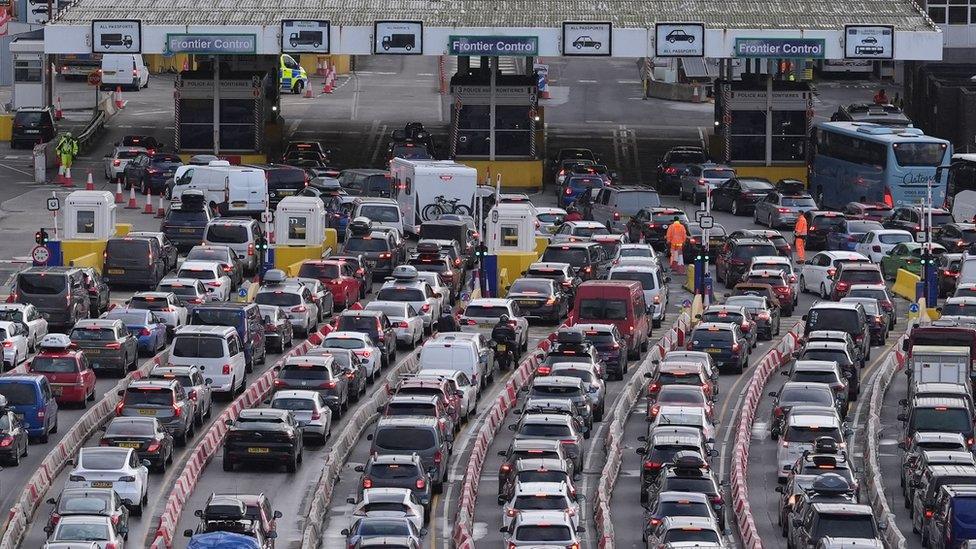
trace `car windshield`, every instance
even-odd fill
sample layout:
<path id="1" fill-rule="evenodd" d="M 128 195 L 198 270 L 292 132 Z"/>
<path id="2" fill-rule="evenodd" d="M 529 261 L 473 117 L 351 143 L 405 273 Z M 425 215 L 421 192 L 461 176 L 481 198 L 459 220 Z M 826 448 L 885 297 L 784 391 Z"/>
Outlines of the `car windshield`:
<path id="1" fill-rule="evenodd" d="M 734 259 L 749 259 L 756 256 L 767 255 L 779 255 L 774 245 L 771 243 L 769 244 L 740 244 L 733 246 L 731 257 Z"/>
<path id="2" fill-rule="evenodd" d="M 393 537 L 410 536 L 412 534 L 408 520 L 379 520 L 371 518 L 362 520 L 358 523 L 358 527 L 353 530 L 362 538 L 371 537 Z"/>
<path id="3" fill-rule="evenodd" d="M 876 539 L 875 520 L 871 514 L 839 514 L 835 515 L 821 514 L 818 518 L 816 527 L 812 533 L 811 539 L 819 539 L 826 536 L 838 538 Z"/>
<path id="4" fill-rule="evenodd" d="M 859 316 L 856 311 L 848 309 L 814 308 L 808 311 L 806 325 L 806 329 L 808 333 L 815 330 L 838 330 L 845 331 L 851 334 L 861 334 L 864 327 L 860 325 Z"/>
<path id="5" fill-rule="evenodd" d="M 241 321 L 243 314 L 242 310 L 231 309 L 209 308 L 195 308 L 192 313 L 190 324 L 197 325 L 226 326 L 234 327 Z"/>
<path id="6" fill-rule="evenodd" d="M 707 495 L 716 493 L 716 487 L 710 477 L 706 476 L 701 476 L 697 477 L 672 477 L 667 479 L 662 487 L 662 491 L 673 491 L 703 493 Z"/>
<path id="7" fill-rule="evenodd" d="M 743 313 L 728 311 L 706 311 L 702 316 L 702 322 L 742 323 L 745 319 L 742 314 Z"/>
<path id="8" fill-rule="evenodd" d="M 697 382 L 692 385 L 681 385 L 677 384 L 665 385 L 661 388 L 656 401 L 657 404 L 670 404 L 681 405 L 685 404 L 698 405 L 703 405 L 705 399 L 703 391 L 696 387 L 700 387 L 700 379 L 695 377 L 690 381 Z"/>
<path id="9" fill-rule="evenodd" d="M 762 284 L 769 284 L 770 286 L 777 287 L 785 286 L 786 284 L 782 274 L 767 274 L 765 275 L 750 275 L 746 281 L 747 283 Z"/>
<path id="10" fill-rule="evenodd" d="M 8 405 L 13 406 L 33 405 L 36 400 L 36 392 L 33 384 L 24 382 L 9 382 L 5 383 L 0 383 L 0 395 L 3 395 L 7 400 Z"/>
<path id="11" fill-rule="evenodd" d="M 693 331 L 692 338 L 692 345 L 697 347 L 702 346 L 716 347 L 723 348 L 731 346 L 733 339 L 733 333 L 729 330 L 719 330 L 702 329 Z"/>
<path id="12" fill-rule="evenodd" d="M 375 238 L 370 236 L 362 237 L 354 237 L 350 236 L 346 241 L 344 248 L 345 252 L 382 252 L 390 250 L 389 242 L 383 238 Z"/>
<path id="13" fill-rule="evenodd" d="M 399 402 L 392 402 L 387 406 L 386 413 L 387 416 L 412 416 L 437 417 L 437 409 L 436 405 L 429 403 Z"/>
<path id="14" fill-rule="evenodd" d="M 836 215 L 817 215 L 812 222 L 812 228 L 824 230 L 830 232 L 843 230 L 846 223 L 846 219 L 844 216 Z"/>
<path id="15" fill-rule="evenodd" d="M 521 436 L 529 438 L 534 437 L 552 438 L 559 437 L 572 437 L 571 429 L 566 424 L 548 423 L 527 423 L 522 425 L 518 432 Z"/>
<path id="16" fill-rule="evenodd" d="M 890 301 L 885 290 L 881 289 L 874 289 L 861 288 L 849 290 L 848 297 L 855 297 L 874 298 L 882 302 Z"/>
<path id="17" fill-rule="evenodd" d="M 705 153 L 701 151 L 673 151 L 668 154 L 668 164 L 693 164 L 705 162 L 707 159 Z"/>
<path id="18" fill-rule="evenodd" d="M 567 214 L 561 213 L 541 213 L 536 215 L 540 223 L 549 224 L 558 224 L 562 222 Z"/>
<path id="19" fill-rule="evenodd" d="M 648 291 L 658 289 L 655 278 L 654 273 L 649 271 L 621 271 L 615 270 L 610 273 L 609 280 L 627 280 L 640 282 L 643 290 Z"/>
<path id="20" fill-rule="evenodd" d="M 553 285 L 551 281 L 542 279 L 534 279 L 520 278 L 515 281 L 509 290 L 511 292 L 543 294 L 548 295 L 553 293 Z"/>
<path id="21" fill-rule="evenodd" d="M 582 394 L 582 389 L 578 386 L 550 385 L 533 385 L 531 389 L 531 395 L 537 397 L 565 397 L 578 396 Z"/>
<path id="22" fill-rule="evenodd" d="M 152 421 L 119 421 L 117 420 L 110 423 L 105 432 L 105 436 L 109 437 L 126 436 L 135 436 L 146 437 L 155 435 L 155 430 Z M 128 404 L 128 393 L 126 401 Z"/>
<path id="23" fill-rule="evenodd" d="M 376 463 L 368 468 L 368 476 L 375 479 L 384 479 L 388 480 L 405 479 L 420 477 L 423 476 L 414 465 L 393 463 L 394 464 Z"/>
<path id="24" fill-rule="evenodd" d="M 832 371 L 820 371 L 802 370 L 796 372 L 790 377 L 791 381 L 804 382 L 809 382 L 830 384 L 838 381 L 836 373 Z"/>
<path id="25" fill-rule="evenodd" d="M 385 303 L 371 302 L 364 308 L 367 310 L 374 311 L 372 310 L 383 312 L 388 318 L 404 318 L 407 316 L 406 311 L 406 307 L 404 304 L 396 303 Z M 374 321 L 374 328 L 375 326 L 375 319 Z"/>
<path id="26" fill-rule="evenodd" d="M 941 313 L 942 316 L 976 316 L 976 304 L 952 303 L 947 303 L 943 305 Z"/>
<path id="27" fill-rule="evenodd" d="M 107 495 L 92 494 L 81 496 L 67 496 L 62 498 L 59 502 L 58 510 L 62 514 L 103 514 L 108 511 L 111 497 Z"/>
<path id="28" fill-rule="evenodd" d="M 806 349 L 803 353 L 801 359 L 806 360 L 816 360 L 835 361 L 841 366 L 849 366 L 853 364 L 846 351 L 841 349 Z"/>
<path id="29" fill-rule="evenodd" d="M 205 211 L 184 211 L 180 209 L 171 209 L 167 213 L 166 221 L 185 226 L 188 223 L 195 223 L 199 226 L 205 226 L 209 219 Z"/>
<path id="30" fill-rule="evenodd" d="M 247 227 L 240 225 L 218 224 L 213 224 L 208 226 L 205 238 L 208 242 L 238 244 L 249 242 Z"/>
<path id="31" fill-rule="evenodd" d="M 340 277 L 340 266 L 337 264 L 327 264 L 303 263 L 299 270 L 298 276 L 304 278 L 327 279 L 334 279 Z"/>
<path id="32" fill-rule="evenodd" d="M 884 244 L 890 244 L 892 245 L 907 242 L 913 242 L 914 238 L 910 234 L 894 233 L 879 234 L 878 237 L 879 241 Z"/>
<path id="33" fill-rule="evenodd" d="M 774 189 L 774 187 L 770 182 L 766 181 L 756 180 L 740 179 L 739 184 L 744 191 L 751 192 L 759 192 L 770 191 Z"/>
<path id="34" fill-rule="evenodd" d="M 148 256 L 150 252 L 150 247 L 147 240 L 139 239 L 110 239 L 107 244 L 105 255 L 106 260 L 110 261 L 113 259 L 133 259 L 144 258 Z"/>
<path id="35" fill-rule="evenodd" d="M 572 234 L 576 236 L 587 237 L 591 237 L 595 235 L 609 235 L 610 231 L 606 227 L 601 225 L 602 226 L 579 226 L 574 228 Z"/>
<path id="36" fill-rule="evenodd" d="M 782 197 L 782 206 L 789 207 L 793 207 L 816 208 L 816 203 L 811 197 Z"/>
<path id="37" fill-rule="evenodd" d="M 366 347 L 366 343 L 357 338 L 347 337 L 331 337 L 325 339 L 322 344 L 322 347 L 330 348 L 349 349 L 360 349 Z"/>
<path id="38" fill-rule="evenodd" d="M 279 291 L 259 292 L 255 298 L 255 302 L 261 305 L 272 305 L 282 307 L 287 307 L 299 305 L 303 302 L 300 294 Z"/>
<path id="39" fill-rule="evenodd" d="M 968 433 L 972 432 L 973 428 L 971 416 L 966 409 L 939 406 L 932 408 L 916 407 L 911 414 L 911 423 L 909 427 L 909 431 Z"/>
<path id="40" fill-rule="evenodd" d="M 202 248 L 195 248 L 190 250 L 186 257 L 187 260 L 227 262 L 229 259 L 230 252 L 225 249 Z"/>
<path id="41" fill-rule="evenodd" d="M 779 394 L 778 404 L 781 406 L 788 405 L 805 404 L 829 406 L 834 406 L 834 396 L 828 391 L 814 391 L 807 387 L 786 387 Z"/>
<path id="42" fill-rule="evenodd" d="M 568 508 L 568 502 L 566 497 L 562 495 L 551 495 L 533 494 L 531 495 L 525 495 L 517 497 L 513 505 L 514 509 L 527 511 L 536 510 L 563 510 Z"/>
<path id="43" fill-rule="evenodd" d="M 63 357 L 37 356 L 31 363 L 30 368 L 32 372 L 43 373 L 76 373 L 78 370 L 78 365 L 76 359 L 72 357 Z"/>
<path id="44" fill-rule="evenodd" d="M 735 176 L 735 171 L 731 169 L 704 169 L 702 175 L 703 178 L 708 179 L 714 179 L 725 180 L 730 179 Z"/>
<path id="45" fill-rule="evenodd" d="M 146 311 L 141 311 L 137 310 L 131 311 L 127 311 L 120 309 L 116 309 L 105 314 L 102 318 L 121 320 L 126 326 L 140 325 L 144 325 L 148 324 L 148 319 Z"/>
<path id="46" fill-rule="evenodd" d="M 102 523 L 61 523 L 58 527 L 54 537 L 54 541 L 104 541 L 110 539 L 107 525 Z"/>
<path id="47" fill-rule="evenodd" d="M 372 221 L 381 223 L 388 222 L 399 223 L 401 220 L 397 206 L 385 205 L 374 205 L 366 204 L 361 206 L 358 215 L 366 217 Z"/>
<path id="48" fill-rule="evenodd" d="M 118 470 L 124 468 L 128 460 L 128 452 L 122 451 L 111 451 L 113 452 L 83 453 L 81 455 L 80 466 L 85 469 L 90 470 Z"/>
<path id="49" fill-rule="evenodd" d="M 882 229 L 882 225 L 875 221 L 849 220 L 847 223 L 847 233 L 866 233 L 872 230 Z"/>
<path id="50" fill-rule="evenodd" d="M 638 213 L 642 209 L 661 207 L 660 195 L 656 192 L 650 191 L 622 191 L 618 193 L 616 209 L 622 216 L 632 216 Z"/>
<path id="51" fill-rule="evenodd" d="M 376 297 L 377 300 L 402 302 L 414 302 L 425 301 L 426 297 L 424 291 L 418 288 L 398 287 L 389 287 L 380 289 Z"/>
<path id="52" fill-rule="evenodd" d="M 698 501 L 682 500 L 675 500 L 671 501 L 661 501 L 658 506 L 657 511 L 655 515 L 661 517 L 675 516 L 686 517 L 710 517 L 711 515 L 709 507 L 706 503 Z"/>
<path id="53" fill-rule="evenodd" d="M 186 269 L 184 268 L 179 270 L 178 275 L 179 278 L 184 278 L 202 280 L 215 280 L 217 277 L 216 270 L 197 268 Z"/>
<path id="54" fill-rule="evenodd" d="M 194 286 L 181 284 L 180 286 L 160 283 L 158 289 L 161 291 L 171 292 L 179 297 L 197 297 L 198 295 L 203 293 L 203 291 L 198 292 L 198 288 Z"/>
<path id="55" fill-rule="evenodd" d="M 58 295 L 65 291 L 66 277 L 58 275 L 50 275 L 39 273 L 23 273 L 18 276 L 17 283 L 17 289 L 20 293 L 32 295 Z"/>
<path id="56" fill-rule="evenodd" d="M 941 165 L 945 156 L 947 145 L 943 143 L 935 142 L 901 142 L 893 146 L 893 149 L 897 163 L 901 166 L 915 166 L 936 167 Z"/>
<path id="57" fill-rule="evenodd" d="M 816 426 L 794 425 L 790 425 L 784 437 L 784 443 L 788 442 L 797 443 L 811 443 L 821 437 L 829 437 L 838 442 L 842 442 L 841 433 L 837 427 Z"/>
<path id="58" fill-rule="evenodd" d="M 645 257 L 652 258 L 656 256 L 651 248 L 645 248 L 639 247 L 633 248 L 629 247 L 627 248 L 621 248 L 620 253 L 620 257 Z"/>
<path id="59" fill-rule="evenodd" d="M 172 354 L 177 357 L 192 358 L 220 358 L 224 356 L 224 340 L 219 337 L 191 336 L 182 335 L 176 337 L 172 347 Z"/>
<path id="60" fill-rule="evenodd" d="M 602 177 L 584 176 L 575 176 L 569 178 L 567 185 L 572 188 L 577 190 L 581 189 L 598 188 L 605 186 L 605 181 Z"/>
<path id="61" fill-rule="evenodd" d="M 416 428 L 399 425 L 394 427 L 380 429 L 376 434 L 374 438 L 374 445 L 378 448 L 395 451 L 417 451 L 430 449 L 436 445 L 434 434 L 431 430 L 422 428 Z"/>
<path id="62" fill-rule="evenodd" d="M 72 341 L 116 341 L 116 335 L 114 329 L 108 328 L 95 328 L 90 327 L 86 328 L 76 328 L 71 331 L 70 337 Z"/>
<path id="63" fill-rule="evenodd" d="M 287 364 L 283 366 L 278 377 L 281 379 L 315 380 L 331 380 L 331 372 L 327 366 L 320 364 L 303 363 L 299 364 Z"/>
<path id="64" fill-rule="evenodd" d="M 502 305 L 472 304 L 465 309 L 464 316 L 466 317 L 483 318 L 500 318 L 503 314 L 511 316 L 508 306 Z"/>
<path id="65" fill-rule="evenodd" d="M 590 320 L 626 320 L 628 317 L 628 309 L 627 302 L 623 300 L 595 299 L 584 299 L 580 301 L 579 312 L 579 318 Z"/>
<path id="66" fill-rule="evenodd" d="M 560 544 L 572 539 L 572 535 L 569 527 L 564 525 L 524 525 L 517 527 L 514 538 L 516 541 L 542 542 L 560 542 Z"/>
<path id="67" fill-rule="evenodd" d="M 309 398 L 300 398 L 278 397 L 273 400 L 271 405 L 273 408 L 296 411 L 308 411 L 315 410 L 315 405 L 313 400 Z"/>
<path id="68" fill-rule="evenodd" d="M 133 406 L 147 405 L 156 406 L 171 406 L 173 403 L 173 394 L 171 390 L 167 389 L 145 388 L 135 388 L 131 387 L 126 390 L 124 401 L 126 405 Z"/>
<path id="69" fill-rule="evenodd" d="M 337 321 L 339 330 L 344 331 L 353 331 L 367 333 L 376 333 L 378 330 L 378 325 L 379 319 L 372 316 L 362 316 L 353 314 L 351 315 L 344 314 L 338 316 Z"/>
<path id="70" fill-rule="evenodd" d="M 567 263 L 576 268 L 580 267 L 588 261 L 588 254 L 586 249 L 580 248 L 554 247 L 549 246 L 542 255 L 541 261 L 546 262 Z"/>

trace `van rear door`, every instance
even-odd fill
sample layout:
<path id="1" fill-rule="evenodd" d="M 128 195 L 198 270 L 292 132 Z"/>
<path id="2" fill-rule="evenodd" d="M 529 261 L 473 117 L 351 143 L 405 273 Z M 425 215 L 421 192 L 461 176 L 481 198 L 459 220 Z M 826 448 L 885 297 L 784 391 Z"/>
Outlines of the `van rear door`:
<path id="1" fill-rule="evenodd" d="M 228 212 L 260 212 L 266 210 L 268 205 L 268 194 L 267 185 L 263 171 L 255 169 L 243 169 L 233 171 L 227 176 L 228 199 Z"/>
<path id="2" fill-rule="evenodd" d="M 911 376 L 913 384 L 937 382 L 957 384 L 966 386 L 969 380 L 970 363 L 969 348 L 963 347 L 924 346 L 916 346 L 911 357 L 911 367 L 906 369 L 906 373 Z"/>

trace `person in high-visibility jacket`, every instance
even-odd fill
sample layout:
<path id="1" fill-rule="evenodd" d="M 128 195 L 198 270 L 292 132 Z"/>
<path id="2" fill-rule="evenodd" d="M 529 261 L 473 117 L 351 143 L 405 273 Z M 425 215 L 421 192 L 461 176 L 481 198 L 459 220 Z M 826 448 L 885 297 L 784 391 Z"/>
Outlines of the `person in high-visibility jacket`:
<path id="1" fill-rule="evenodd" d="M 66 132 L 60 139 L 56 147 L 56 154 L 58 155 L 60 163 L 59 170 L 59 176 L 65 176 L 70 173 L 70 169 L 73 162 L 73 158 L 78 154 L 78 142 L 73 137 L 70 132 Z"/>
<path id="2" fill-rule="evenodd" d="M 805 216 L 801 214 L 798 218 L 794 228 L 795 245 L 798 261 L 801 262 L 805 261 L 805 241 L 807 237 L 808 226 Z"/>
<path id="3" fill-rule="evenodd" d="M 687 238 L 687 231 L 680 221 L 679 217 L 675 216 L 673 222 L 668 228 L 666 234 L 666 240 L 670 248 L 670 263 L 673 270 L 683 271 L 683 247 Z"/>

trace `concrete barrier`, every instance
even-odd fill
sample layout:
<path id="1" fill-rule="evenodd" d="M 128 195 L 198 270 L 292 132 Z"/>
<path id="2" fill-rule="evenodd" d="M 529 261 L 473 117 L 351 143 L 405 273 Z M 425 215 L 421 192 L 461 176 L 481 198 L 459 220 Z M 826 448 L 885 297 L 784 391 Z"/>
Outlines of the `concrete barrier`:
<path id="1" fill-rule="evenodd" d="M 12 549 L 18 547 L 28 531 L 37 511 L 53 482 L 66 466 L 69 459 L 73 458 L 89 437 L 114 416 L 114 410 L 120 399 L 118 392 L 125 389 L 131 381 L 146 376 L 153 366 L 168 362 L 169 350 L 164 350 L 122 379 L 113 387 L 105 392 L 101 399 L 88 410 L 69 430 L 49 453 L 29 478 L 18 501 L 10 511 L 0 539 L 0 549 Z"/>
<path id="2" fill-rule="evenodd" d="M 919 276 L 904 269 L 899 269 L 896 276 L 895 282 L 892 286 L 892 292 L 912 302 L 916 301 L 916 285 L 921 279 Z"/>

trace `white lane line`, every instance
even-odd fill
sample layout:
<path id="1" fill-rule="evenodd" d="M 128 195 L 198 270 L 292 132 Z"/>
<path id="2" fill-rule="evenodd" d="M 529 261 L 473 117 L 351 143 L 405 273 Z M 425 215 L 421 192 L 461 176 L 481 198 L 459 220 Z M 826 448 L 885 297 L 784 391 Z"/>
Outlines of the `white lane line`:
<path id="1" fill-rule="evenodd" d="M 599 82 L 596 80 L 577 80 L 577 83 L 584 84 L 595 84 Z"/>
<path id="2" fill-rule="evenodd" d="M 639 80 L 616 80 L 617 84 L 640 84 L 643 83 Z"/>
<path id="3" fill-rule="evenodd" d="M 15 168 L 7 164 L 0 163 L 0 167 L 2 167 L 10 170 L 33 178 L 34 174 L 21 169 Z"/>

